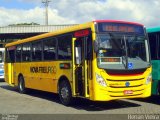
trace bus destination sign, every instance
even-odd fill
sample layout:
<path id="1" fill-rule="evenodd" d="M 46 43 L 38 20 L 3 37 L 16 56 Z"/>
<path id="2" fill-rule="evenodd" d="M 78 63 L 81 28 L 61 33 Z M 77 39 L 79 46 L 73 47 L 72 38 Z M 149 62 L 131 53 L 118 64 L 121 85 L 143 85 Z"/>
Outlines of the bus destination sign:
<path id="1" fill-rule="evenodd" d="M 124 24 L 126 23 L 99 23 L 98 26 L 98 31 L 101 32 L 120 32 L 133 33 L 144 34 L 144 30 L 143 26 L 131 24 L 126 24 L 128 23 Z"/>
<path id="2" fill-rule="evenodd" d="M 119 32 L 135 32 L 135 28 L 131 26 L 122 26 L 110 25 L 106 25 L 108 26 L 104 26 L 103 29 L 105 31 Z"/>

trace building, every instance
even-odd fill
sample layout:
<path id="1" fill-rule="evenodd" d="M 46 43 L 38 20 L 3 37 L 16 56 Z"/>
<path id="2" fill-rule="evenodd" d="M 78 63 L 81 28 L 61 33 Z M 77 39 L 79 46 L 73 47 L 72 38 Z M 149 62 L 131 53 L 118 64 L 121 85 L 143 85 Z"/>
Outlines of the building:
<path id="1" fill-rule="evenodd" d="M 7 43 L 17 40 L 22 39 L 33 36 L 48 32 L 59 30 L 65 28 L 72 26 L 74 26 L 74 24 L 70 24 L 68 25 L 24 25 L 10 26 L 0 27 L 0 47 L 4 47 L 6 43 Z"/>

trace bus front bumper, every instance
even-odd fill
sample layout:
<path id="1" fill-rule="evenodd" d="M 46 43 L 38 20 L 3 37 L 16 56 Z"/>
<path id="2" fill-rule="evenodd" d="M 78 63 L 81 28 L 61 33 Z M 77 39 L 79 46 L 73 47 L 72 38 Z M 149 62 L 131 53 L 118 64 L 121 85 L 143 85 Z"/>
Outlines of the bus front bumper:
<path id="1" fill-rule="evenodd" d="M 95 93 L 94 98 L 90 98 L 94 101 L 107 101 L 119 99 L 130 98 L 145 98 L 151 96 L 151 83 L 147 84 L 149 85 L 143 85 L 139 87 L 133 88 L 132 87 L 126 88 L 128 87 L 124 88 L 109 88 L 109 87 L 106 89 L 97 89 Z"/>

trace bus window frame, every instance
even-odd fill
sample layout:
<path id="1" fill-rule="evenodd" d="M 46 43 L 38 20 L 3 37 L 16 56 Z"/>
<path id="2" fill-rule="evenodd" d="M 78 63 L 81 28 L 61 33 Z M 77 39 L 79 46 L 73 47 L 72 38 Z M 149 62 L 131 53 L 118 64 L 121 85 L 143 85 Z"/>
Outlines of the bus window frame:
<path id="1" fill-rule="evenodd" d="M 15 63 L 16 63 L 20 62 L 21 64 L 22 60 L 22 44 L 18 44 L 17 46 L 16 44 L 15 55 Z M 17 47 L 20 46 L 21 47 L 20 54 L 20 61 L 17 61 Z"/>
<path id="2" fill-rule="evenodd" d="M 42 43 L 42 39 L 37 39 L 37 40 L 31 42 L 31 62 L 40 62 L 43 61 L 43 43 Z M 41 50 L 40 50 L 41 55 L 38 59 L 37 58 L 35 60 L 33 60 L 33 44 L 37 42 L 38 43 L 39 42 L 41 43 L 41 47 L 40 46 Z M 37 53 L 36 54 L 37 54 Z M 41 57 L 41 58 L 40 57 Z M 40 58 L 40 59 L 39 58 Z"/>
<path id="3" fill-rule="evenodd" d="M 55 36 L 50 36 L 52 37 L 43 38 L 42 41 L 42 48 L 43 46 L 42 51 L 43 51 L 42 56 L 42 61 L 53 61 L 57 60 L 57 51 L 58 53 L 57 48 L 58 44 L 57 46 L 58 42 L 57 37 Z M 44 58 L 44 43 L 45 41 L 49 41 L 50 40 L 55 40 L 55 44 L 56 42 L 55 47 L 56 51 L 55 52 L 55 58 L 51 60 L 48 60 Z"/>
<path id="4" fill-rule="evenodd" d="M 21 44 L 22 49 L 21 50 L 21 62 L 31 62 L 32 60 L 32 54 L 31 56 L 32 52 L 32 46 L 31 42 L 28 42 Z M 30 48 L 30 54 L 29 52 L 30 56 L 29 61 L 24 61 L 23 58 L 23 47 L 24 45 L 28 45 Z"/>
<path id="5" fill-rule="evenodd" d="M 72 59 L 72 53 L 73 48 L 72 47 L 72 43 L 73 33 L 68 33 L 64 34 L 55 36 L 57 39 L 57 60 L 60 61 L 71 61 Z M 70 42 L 70 46 L 71 50 L 70 48 L 71 52 L 70 55 L 71 53 L 70 57 L 71 57 L 70 59 L 59 59 L 59 52 L 58 54 L 59 50 L 59 43 L 60 39 L 58 38 L 63 37 L 65 36 L 70 36 L 71 39 L 69 40 Z"/>
<path id="6" fill-rule="evenodd" d="M 7 51 L 6 54 L 7 52 L 6 56 L 8 57 L 5 57 L 5 63 L 15 63 L 16 62 L 16 58 L 15 53 L 16 55 L 16 49 L 11 49 L 7 48 L 6 51 Z M 14 59 L 13 57 L 14 60 L 13 61 L 11 60 L 10 53 L 8 52 L 13 51 L 14 53 Z M 6 58 L 7 58 L 7 59 L 6 60 Z"/>
<path id="7" fill-rule="evenodd" d="M 149 45 L 151 46 L 149 48 L 150 48 L 151 60 L 158 60 L 160 58 L 160 49 L 159 49 L 159 46 L 160 46 L 160 32 L 153 32 L 153 33 L 151 33 L 148 36 L 149 37 Z M 153 49 L 151 47 L 153 46 L 156 49 Z M 158 37 L 157 36 L 159 36 L 159 40 L 157 39 Z M 152 41 L 155 41 L 155 42 L 152 42 Z M 152 50 L 155 50 L 155 51 L 152 51 Z M 152 45 L 154 43 L 154 45 Z M 153 54 L 153 52 L 155 53 Z M 155 56 L 153 57 L 153 55 Z M 158 35 L 159 34 L 159 35 Z M 151 43 L 152 43 L 152 44 Z"/>

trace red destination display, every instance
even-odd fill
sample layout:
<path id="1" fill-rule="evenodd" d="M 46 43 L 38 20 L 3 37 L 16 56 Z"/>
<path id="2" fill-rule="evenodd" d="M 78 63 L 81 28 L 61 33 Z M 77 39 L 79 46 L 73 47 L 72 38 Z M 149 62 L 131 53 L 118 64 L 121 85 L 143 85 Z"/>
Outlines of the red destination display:
<path id="1" fill-rule="evenodd" d="M 82 30 L 80 31 L 76 31 L 74 34 L 75 37 L 80 37 L 89 35 L 89 30 Z"/>
<path id="2" fill-rule="evenodd" d="M 117 32 L 135 32 L 135 31 L 134 27 L 128 26 L 123 26 L 117 25 L 119 26 L 113 25 L 108 25 L 103 27 L 104 31 L 108 31 Z"/>

